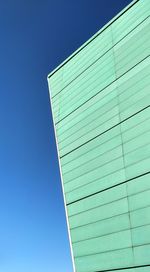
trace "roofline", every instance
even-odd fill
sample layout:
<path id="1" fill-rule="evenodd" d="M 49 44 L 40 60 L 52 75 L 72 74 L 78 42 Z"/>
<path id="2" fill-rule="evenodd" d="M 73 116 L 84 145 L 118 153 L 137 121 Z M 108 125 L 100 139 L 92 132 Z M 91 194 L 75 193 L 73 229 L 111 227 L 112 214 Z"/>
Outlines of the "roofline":
<path id="1" fill-rule="evenodd" d="M 48 74 L 47 79 L 48 79 L 53 75 L 68 62 L 83 49 L 98 36 L 114 22 L 120 17 L 135 4 L 141 0 L 134 0 L 128 5 L 114 17 L 106 24 L 97 32 L 81 46 L 76 50 L 66 59 L 51 72 Z"/>

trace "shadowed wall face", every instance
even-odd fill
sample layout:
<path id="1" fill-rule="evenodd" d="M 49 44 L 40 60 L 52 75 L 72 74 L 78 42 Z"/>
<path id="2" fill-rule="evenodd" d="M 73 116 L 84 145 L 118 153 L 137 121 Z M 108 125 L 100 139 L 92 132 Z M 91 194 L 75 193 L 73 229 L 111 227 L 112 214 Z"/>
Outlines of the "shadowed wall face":
<path id="1" fill-rule="evenodd" d="M 54 121 L 58 146 L 67 212 L 76 272 L 121 271 L 126 267 L 128 272 L 150 272 L 150 106 L 150 56 L 150 0 L 140 0 L 132 3 L 120 14 L 79 49 L 61 66 L 48 76 Z"/>

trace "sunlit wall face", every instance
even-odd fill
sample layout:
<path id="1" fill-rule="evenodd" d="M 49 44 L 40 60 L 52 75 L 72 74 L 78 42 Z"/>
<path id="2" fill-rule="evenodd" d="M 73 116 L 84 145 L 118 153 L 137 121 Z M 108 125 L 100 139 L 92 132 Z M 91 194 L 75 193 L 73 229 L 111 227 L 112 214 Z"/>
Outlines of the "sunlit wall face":
<path id="1" fill-rule="evenodd" d="M 56 137 L 61 168 L 63 188 L 75 265 L 77 272 L 116 271 L 122 271 L 126 267 L 128 272 L 150 272 L 150 106 L 150 0 L 141 0 L 133 2 L 86 43 L 52 73 L 48 77 Z"/>

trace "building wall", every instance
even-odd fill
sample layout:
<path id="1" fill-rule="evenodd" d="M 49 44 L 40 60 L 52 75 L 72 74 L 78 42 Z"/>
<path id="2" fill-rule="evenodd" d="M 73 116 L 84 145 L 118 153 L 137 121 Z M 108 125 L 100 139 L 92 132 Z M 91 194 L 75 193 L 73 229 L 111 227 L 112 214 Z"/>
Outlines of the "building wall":
<path id="1" fill-rule="evenodd" d="M 63 186 L 75 266 L 77 272 L 120 271 L 127 267 L 127 272 L 150 272 L 150 0 L 141 0 L 133 2 L 115 18 L 103 28 L 52 73 L 48 76 L 53 114 L 61 168 Z"/>

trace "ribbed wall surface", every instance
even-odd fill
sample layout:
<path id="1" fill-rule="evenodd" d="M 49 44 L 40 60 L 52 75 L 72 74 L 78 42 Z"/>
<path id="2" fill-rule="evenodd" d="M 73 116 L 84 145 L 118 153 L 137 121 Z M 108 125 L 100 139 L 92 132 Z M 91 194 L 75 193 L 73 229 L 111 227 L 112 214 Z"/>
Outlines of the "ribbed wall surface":
<path id="1" fill-rule="evenodd" d="M 115 271 L 123 271 L 125 267 L 127 272 L 150 272 L 150 0 L 140 0 L 134 2 L 128 7 L 106 27 L 101 30 L 65 63 L 48 78 L 50 89 L 52 107 L 57 139 L 68 215 L 76 270 L 78 272 Z"/>

